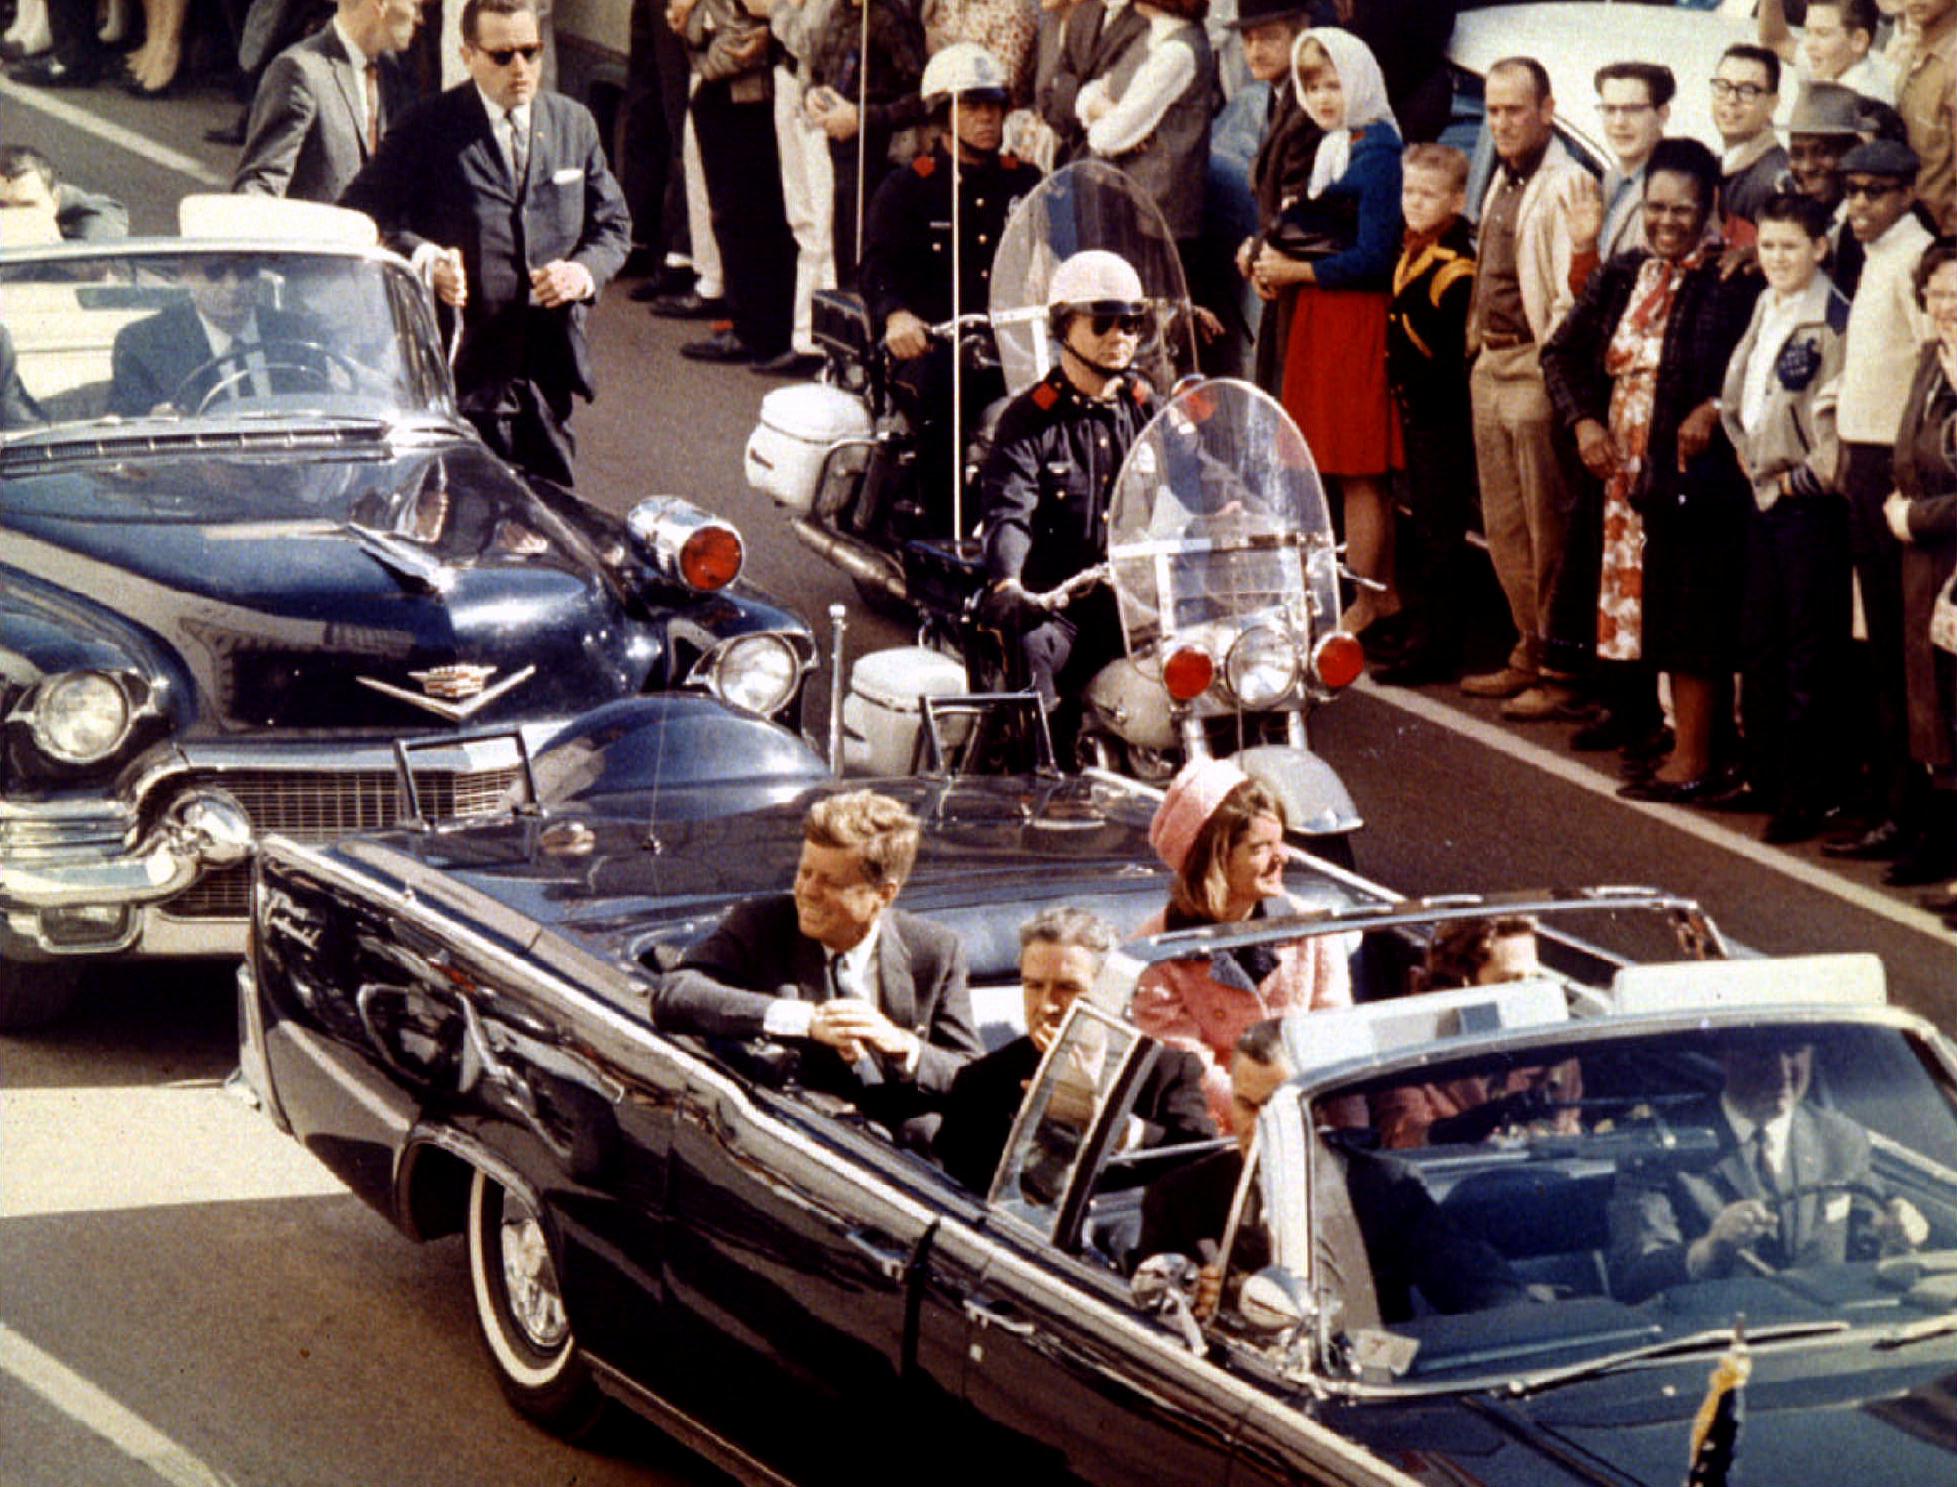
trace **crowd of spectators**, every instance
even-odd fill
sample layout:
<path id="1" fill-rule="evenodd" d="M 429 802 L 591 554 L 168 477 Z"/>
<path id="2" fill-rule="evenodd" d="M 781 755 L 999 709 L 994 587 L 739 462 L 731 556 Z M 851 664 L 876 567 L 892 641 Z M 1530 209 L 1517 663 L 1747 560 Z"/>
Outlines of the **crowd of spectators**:
<path id="1" fill-rule="evenodd" d="M 1950 408 L 1957 376 L 1957 0 L 1758 0 L 1755 39 L 1730 46 L 1704 78 L 1631 56 L 1596 71 L 1593 100 L 1554 99 L 1545 67 L 1521 53 L 1488 70 L 1482 100 L 1494 164 L 1470 201 L 1468 157 L 1435 141 L 1449 120 L 1453 0 L 635 0 L 618 173 L 631 216 L 633 299 L 712 327 L 683 352 L 779 375 L 813 370 L 810 299 L 819 287 L 861 288 L 895 357 L 926 367 L 924 321 L 889 285 L 935 256 L 952 174 L 929 70 L 955 53 L 977 124 L 957 156 L 995 212 L 1043 170 L 1094 157 L 1126 169 L 1164 210 L 1208 330 L 1205 370 L 1252 375 L 1297 418 L 1327 479 L 1359 586 L 1347 615 L 1386 684 L 1454 681 L 1513 720 L 1574 722 L 1573 748 L 1621 751 L 1629 798 L 1766 813 L 1765 839 L 1890 862 L 1890 882 L 1929 885 L 1957 876 L 1952 651 L 1930 641 L 1957 549 Z M 410 0 L 342 0 L 318 37 L 283 48 L 315 16 L 311 0 L 239 0 L 224 11 L 239 69 L 257 85 L 236 187 L 336 199 L 432 75 L 399 64 L 416 34 Z M 92 0 L 18 0 L 14 77 L 44 87 L 96 81 L 105 71 Z M 1465 534 L 1480 525 L 1516 636 L 1502 667 L 1461 677 Z M 155 93 L 180 50 L 181 0 L 152 0 L 128 86 Z M 1599 181 L 1555 136 L 1557 108 L 1595 107 L 1610 157 Z M 1706 90 L 1719 147 L 1669 133 L 1680 89 Z M 7 156 L 9 193 L 62 192 L 44 159 Z M 903 252 L 858 240 L 866 219 Z M 1932 901 L 1957 913 L 1957 886 Z"/>

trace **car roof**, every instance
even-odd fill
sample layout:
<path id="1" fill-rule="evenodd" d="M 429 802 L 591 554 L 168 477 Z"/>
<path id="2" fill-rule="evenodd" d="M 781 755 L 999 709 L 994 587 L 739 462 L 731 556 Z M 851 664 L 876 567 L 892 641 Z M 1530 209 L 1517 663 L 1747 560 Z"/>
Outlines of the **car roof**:
<path id="1" fill-rule="evenodd" d="M 1715 12 L 1656 6 L 1564 0 L 1560 3 L 1503 5 L 1461 13 L 1447 53 L 1452 64 L 1479 77 L 1504 57 L 1532 56 L 1549 72 L 1559 120 L 1601 161 L 1610 161 L 1596 110 L 1595 70 L 1609 63 L 1623 61 L 1653 62 L 1670 67 L 1678 83 L 1667 134 L 1694 136 L 1718 151 L 1721 139 L 1712 121 L 1708 82 L 1722 53 L 1734 42 L 1758 42 L 1752 21 Z M 1781 113 L 1791 108 L 1793 91 L 1783 79 Z"/>

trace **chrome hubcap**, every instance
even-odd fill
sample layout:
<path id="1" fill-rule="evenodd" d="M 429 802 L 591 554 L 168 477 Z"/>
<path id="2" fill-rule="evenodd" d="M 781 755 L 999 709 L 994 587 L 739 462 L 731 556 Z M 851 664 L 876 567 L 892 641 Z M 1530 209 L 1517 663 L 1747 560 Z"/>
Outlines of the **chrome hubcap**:
<path id="1" fill-rule="evenodd" d="M 499 1229 L 503 1278 L 510 1312 L 532 1346 L 546 1353 L 565 1342 L 569 1332 L 558 1285 L 541 1226 L 534 1215 L 514 1208 L 506 1198 L 506 1212 Z"/>

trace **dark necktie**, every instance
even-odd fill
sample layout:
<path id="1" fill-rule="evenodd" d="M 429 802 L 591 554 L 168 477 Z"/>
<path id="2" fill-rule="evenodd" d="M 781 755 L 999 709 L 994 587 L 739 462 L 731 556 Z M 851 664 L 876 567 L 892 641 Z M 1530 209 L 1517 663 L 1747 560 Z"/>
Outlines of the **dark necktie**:
<path id="1" fill-rule="evenodd" d="M 512 110 L 506 115 L 509 131 L 510 156 L 514 183 L 520 191 L 526 180 L 528 141 L 525 130 Z"/>
<path id="2" fill-rule="evenodd" d="M 367 148 L 370 156 L 377 151 L 380 139 L 380 74 L 377 59 L 367 61 L 365 72 L 366 88 L 366 128 Z"/>

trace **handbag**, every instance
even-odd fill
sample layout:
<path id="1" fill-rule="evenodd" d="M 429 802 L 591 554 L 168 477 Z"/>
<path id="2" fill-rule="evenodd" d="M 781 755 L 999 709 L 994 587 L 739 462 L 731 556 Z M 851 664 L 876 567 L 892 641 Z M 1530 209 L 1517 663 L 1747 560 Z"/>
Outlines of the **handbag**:
<path id="1" fill-rule="evenodd" d="M 1278 223 L 1266 241 L 1269 246 L 1285 257 L 1301 261 L 1314 261 L 1332 256 L 1345 250 L 1347 246 L 1338 236 L 1328 232 L 1312 229 L 1298 223 L 1286 220 Z"/>
<path id="2" fill-rule="evenodd" d="M 1957 593 L 1952 592 L 1957 586 L 1957 572 L 1954 572 L 1937 593 L 1931 609 L 1929 629 L 1930 644 L 1946 653 L 1957 654 Z"/>

